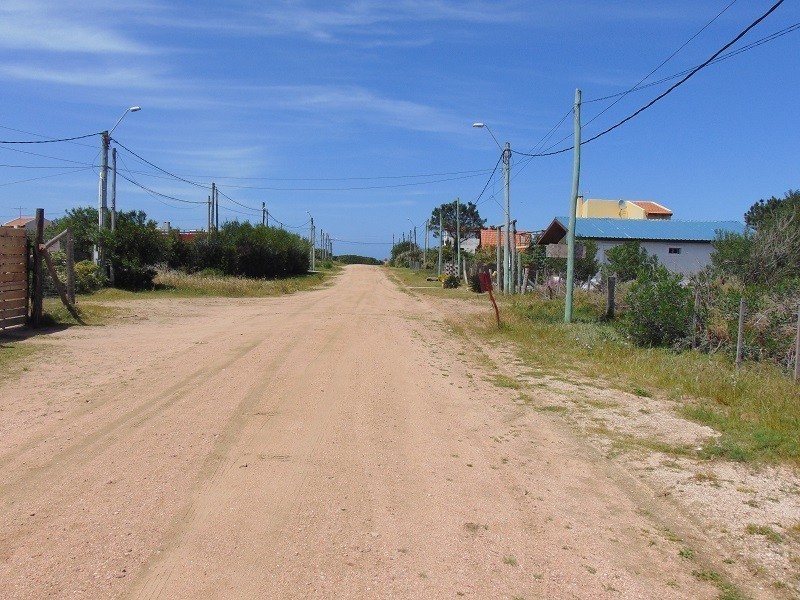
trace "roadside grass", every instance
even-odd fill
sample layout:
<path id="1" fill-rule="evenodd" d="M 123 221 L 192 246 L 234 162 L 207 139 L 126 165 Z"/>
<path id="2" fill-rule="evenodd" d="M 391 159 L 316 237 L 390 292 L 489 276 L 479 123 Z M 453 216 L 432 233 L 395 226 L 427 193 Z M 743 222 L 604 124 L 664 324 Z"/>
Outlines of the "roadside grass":
<path id="1" fill-rule="evenodd" d="M 175 271 L 160 271 L 155 279 L 156 289 L 152 292 L 143 292 L 143 294 L 157 294 L 161 297 L 197 297 L 210 296 L 233 297 L 264 297 L 279 296 L 317 288 L 328 280 L 332 275 L 341 271 L 341 267 L 337 266 L 330 269 L 284 279 L 266 280 L 214 275 L 210 276 L 199 274 L 189 275 Z"/>
<path id="2" fill-rule="evenodd" d="M 461 285 L 457 288 L 443 288 L 440 281 L 427 281 L 427 277 L 436 277 L 436 272 L 432 269 L 428 269 L 412 270 L 407 268 L 391 267 L 386 267 L 389 273 L 402 288 L 413 288 L 413 292 L 419 292 L 425 294 L 430 294 L 436 297 L 469 300 L 475 300 L 477 295 L 468 288 L 464 283 L 462 278 Z"/>
<path id="3" fill-rule="evenodd" d="M 678 413 L 696 422 L 710 426 L 722 435 L 699 451 L 702 458 L 724 458 L 730 460 L 800 463 L 800 388 L 777 367 L 767 363 L 747 362 L 738 373 L 730 357 L 719 354 L 704 354 L 690 351 L 678 352 L 663 348 L 643 348 L 633 345 L 615 323 L 602 321 L 605 298 L 576 289 L 572 325 L 563 324 L 564 300 L 548 300 L 537 294 L 499 298 L 502 327 L 496 327 L 489 302 L 481 316 L 456 314 L 450 321 L 465 328 L 465 336 L 500 345 L 512 344 L 529 369 L 574 383 L 599 380 L 606 386 L 645 397 L 655 396 L 674 401 Z M 411 287 L 423 286 L 424 274 L 406 269 L 390 269 L 398 283 Z M 439 290 L 433 293 L 446 299 L 483 298 L 462 287 L 458 290 Z"/>
<path id="4" fill-rule="evenodd" d="M 114 288 L 105 288 L 91 294 L 79 295 L 76 300 L 76 308 L 85 325 L 105 325 L 130 311 L 124 307 L 125 302 L 145 299 L 215 297 L 242 298 L 273 297 L 314 289 L 326 284 L 332 276 L 341 271 L 340 265 L 333 268 L 285 279 L 261 280 L 226 276 L 194 274 L 190 275 L 174 271 L 163 270 L 159 272 L 154 281 L 156 289 L 133 292 Z M 44 304 L 44 326 L 77 325 L 76 321 L 57 298 L 46 298 Z"/>
<path id="5" fill-rule="evenodd" d="M 28 370 L 28 364 L 43 348 L 40 346 L 33 346 L 16 341 L 13 337 L 7 336 L 0 334 L 0 381 L 7 381 L 18 376 L 20 373 Z"/>

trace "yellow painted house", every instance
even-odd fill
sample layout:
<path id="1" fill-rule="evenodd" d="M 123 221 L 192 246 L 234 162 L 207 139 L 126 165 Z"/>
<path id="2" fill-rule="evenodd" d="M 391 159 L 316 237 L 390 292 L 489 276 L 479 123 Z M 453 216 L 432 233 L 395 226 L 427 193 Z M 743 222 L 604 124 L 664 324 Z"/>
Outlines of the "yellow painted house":
<path id="1" fill-rule="evenodd" d="M 656 219 L 669 220 L 672 216 L 672 211 L 655 202 L 645 201 L 587 199 L 579 196 L 577 201 L 576 214 L 577 218 L 610 218 L 633 219 Z"/>

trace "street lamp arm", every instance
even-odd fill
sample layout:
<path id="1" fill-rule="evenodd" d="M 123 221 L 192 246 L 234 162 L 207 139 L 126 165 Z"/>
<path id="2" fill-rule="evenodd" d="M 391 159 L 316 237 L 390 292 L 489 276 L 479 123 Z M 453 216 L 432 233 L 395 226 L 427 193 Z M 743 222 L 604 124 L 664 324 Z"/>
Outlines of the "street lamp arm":
<path id="1" fill-rule="evenodd" d="M 481 122 L 476 122 L 478 123 L 473 123 L 473 127 L 478 128 L 486 128 L 495 142 L 498 147 L 502 153 L 503 148 L 493 133 L 489 126 L 485 123 Z"/>
<path id="2" fill-rule="evenodd" d="M 127 109 L 126 110 L 117 121 L 113 127 L 108 131 L 109 137 L 113 131 L 120 123 L 125 116 L 130 112 L 136 112 L 142 109 L 138 106 L 134 106 Z"/>

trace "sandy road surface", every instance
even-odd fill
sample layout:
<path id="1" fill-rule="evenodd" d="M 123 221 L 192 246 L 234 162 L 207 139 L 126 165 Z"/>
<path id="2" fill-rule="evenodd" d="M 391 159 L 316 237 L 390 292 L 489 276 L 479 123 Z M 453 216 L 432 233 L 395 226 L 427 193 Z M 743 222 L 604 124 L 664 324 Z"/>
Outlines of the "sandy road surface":
<path id="1" fill-rule="evenodd" d="M 718 588 L 691 575 L 698 567 L 677 555 L 681 547 L 666 534 L 671 518 L 632 478 L 550 416 L 513 404 L 507 391 L 487 384 L 486 374 L 464 360 L 435 307 L 396 288 L 379 268 L 349 267 L 332 287 L 291 297 L 251 300 L 144 301 L 126 323 L 100 328 L 75 328 L 26 341 L 50 346 L 40 369 L 0 380 L 0 597 L 5 598 L 525 598 L 717 598 Z"/>

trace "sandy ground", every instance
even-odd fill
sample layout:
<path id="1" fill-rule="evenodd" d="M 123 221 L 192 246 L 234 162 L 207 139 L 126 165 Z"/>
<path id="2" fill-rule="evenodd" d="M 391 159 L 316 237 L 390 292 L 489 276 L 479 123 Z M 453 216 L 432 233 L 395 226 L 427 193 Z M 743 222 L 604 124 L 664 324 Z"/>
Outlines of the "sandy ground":
<path id="1" fill-rule="evenodd" d="M 329 288 L 282 298 L 145 301 L 134 304 L 135 313 L 115 326 L 74 328 L 29 339 L 24 344 L 46 344 L 45 359 L 23 373 L 0 375 L 0 598 L 356 598 L 476 598 L 480 599 L 595 598 L 718 598 L 726 581 L 755 598 L 790 597 L 791 590 L 771 587 L 770 580 L 727 547 L 712 516 L 676 497 L 689 467 L 661 464 L 657 455 L 612 457 L 603 442 L 580 426 L 580 411 L 536 410 L 531 407 L 575 406 L 577 390 L 542 378 L 531 401 L 520 401 L 515 391 L 491 385 L 492 361 L 474 361 L 448 329 L 440 304 L 400 290 L 380 268 L 352 266 Z M 698 484 L 728 481 L 707 475 Z M 611 415 L 624 398 L 603 408 Z"/>

